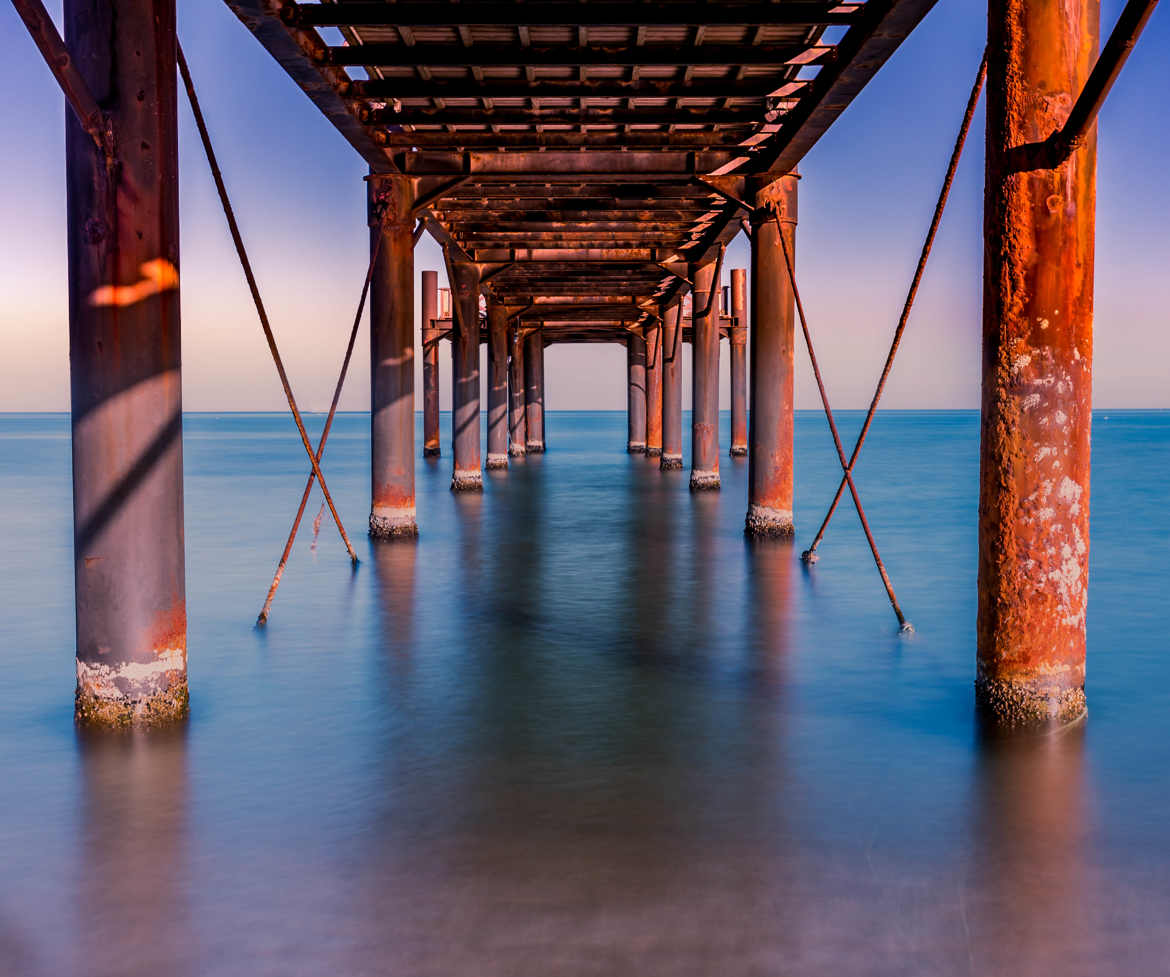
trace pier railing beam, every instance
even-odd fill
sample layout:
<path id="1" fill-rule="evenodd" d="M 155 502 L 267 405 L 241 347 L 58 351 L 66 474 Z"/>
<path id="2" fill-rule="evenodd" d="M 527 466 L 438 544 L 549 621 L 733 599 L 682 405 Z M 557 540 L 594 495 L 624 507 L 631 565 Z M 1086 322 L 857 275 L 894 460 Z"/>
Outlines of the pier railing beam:
<path id="1" fill-rule="evenodd" d="M 509 397 L 509 439 L 508 454 L 512 457 L 523 457 L 526 453 L 527 430 L 525 400 L 524 359 L 524 344 L 519 324 L 512 326 L 509 335 L 510 357 L 508 375 Z"/>
<path id="2" fill-rule="evenodd" d="M 421 281 L 422 291 L 421 301 L 422 309 L 421 339 L 423 364 L 423 432 L 424 438 L 423 453 L 424 457 L 438 457 L 441 453 L 440 424 L 439 347 L 440 330 L 434 325 L 438 317 L 438 272 L 433 270 L 422 271 Z"/>
<path id="3" fill-rule="evenodd" d="M 662 453 L 662 328 L 659 322 L 655 321 L 644 327 L 643 333 L 646 350 L 646 456 L 651 457 L 660 457 Z"/>
<path id="4" fill-rule="evenodd" d="M 748 452 L 747 410 L 748 398 L 746 294 L 746 269 L 731 269 L 731 314 L 733 319 L 729 339 L 731 410 L 731 435 L 730 456 L 735 457 L 745 456 Z"/>
<path id="5" fill-rule="evenodd" d="M 716 278 L 718 261 L 691 265 L 690 275 L 694 285 L 692 301 L 692 451 L 690 487 L 692 491 L 717 490 L 720 486 L 718 441 L 719 437 L 719 303 Z"/>
<path id="6" fill-rule="evenodd" d="M 1085 621 L 1088 575 L 1092 333 L 1096 136 L 1090 131 L 1081 148 L 1056 168 L 1013 172 L 1013 148 L 1042 140 L 1059 127 L 1090 73 L 1098 42 L 1099 0 L 1075 0 L 1060 6 L 1041 0 L 989 0 L 983 326 L 984 332 L 980 491 L 977 700 L 996 721 L 1012 724 L 1070 720 L 1084 713 Z"/>
<path id="7" fill-rule="evenodd" d="M 781 247 L 778 227 L 772 213 L 778 214 L 790 254 L 795 255 L 795 236 L 797 220 L 797 176 L 791 173 L 757 192 L 757 208 L 752 218 L 751 257 L 751 354 L 748 506 L 744 529 L 751 536 L 791 536 L 794 532 L 794 370 L 795 330 L 794 294 Z"/>
<path id="8" fill-rule="evenodd" d="M 175 6 L 173 0 L 65 0 L 63 37 L 85 86 L 102 107 L 114 141 L 111 162 L 72 112 L 66 118 L 66 158 L 76 626 L 76 720 L 85 726 L 156 726 L 188 714 L 182 452 Z"/>
<path id="9" fill-rule="evenodd" d="M 680 297 L 664 308 L 662 318 L 662 450 L 660 468 L 664 471 L 682 469 L 682 365 L 683 361 L 682 318 L 682 301 Z"/>
<path id="10" fill-rule="evenodd" d="M 480 357 L 479 351 L 481 332 L 479 309 L 480 291 L 480 265 L 468 261 L 450 260 L 452 316 L 452 410 L 454 466 L 451 487 L 453 491 L 482 491 L 480 415 L 481 404 L 479 367 Z"/>
<path id="11" fill-rule="evenodd" d="M 489 469 L 506 469 L 508 464 L 508 311 L 499 301 L 489 297 L 487 301 L 488 353 L 488 443 L 485 467 Z"/>
<path id="12" fill-rule="evenodd" d="M 647 398 L 646 393 L 646 346 L 642 336 L 633 332 L 628 332 L 626 337 L 627 359 L 627 409 L 628 431 L 627 452 L 635 454 L 644 454 L 646 447 Z"/>
<path id="13" fill-rule="evenodd" d="M 377 249 L 370 295 L 371 405 L 371 508 L 368 527 L 371 538 L 382 539 L 417 536 L 414 475 L 414 330 L 413 189 L 410 178 L 397 175 L 371 174 L 367 182 L 371 250 Z"/>
<path id="14" fill-rule="evenodd" d="M 526 451 L 530 454 L 543 453 L 545 449 L 544 438 L 544 423 L 543 338 L 541 331 L 537 329 L 527 334 L 524 341 L 525 408 L 526 412 Z"/>

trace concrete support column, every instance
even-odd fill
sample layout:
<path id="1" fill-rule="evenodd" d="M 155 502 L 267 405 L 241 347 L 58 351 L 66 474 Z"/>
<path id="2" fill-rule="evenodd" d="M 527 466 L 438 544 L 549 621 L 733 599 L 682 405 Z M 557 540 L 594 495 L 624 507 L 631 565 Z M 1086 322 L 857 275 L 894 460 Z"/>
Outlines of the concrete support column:
<path id="1" fill-rule="evenodd" d="M 681 298 L 664 309 L 662 333 L 662 450 L 660 466 L 662 471 L 682 469 L 682 362 L 683 350 L 682 327 L 682 303 Z"/>
<path id="2" fill-rule="evenodd" d="M 508 465 L 508 323 L 506 308 L 493 298 L 487 301 L 488 339 L 488 449 L 486 464 L 487 469 L 506 469 Z"/>
<path id="3" fill-rule="evenodd" d="M 524 360 L 526 423 L 526 452 L 531 453 L 543 453 L 545 449 L 544 438 L 544 428 L 543 337 L 540 331 L 536 330 L 527 335 L 524 342 Z"/>
<path id="4" fill-rule="evenodd" d="M 1085 710 L 1085 621 L 1089 558 L 1090 434 L 1096 139 L 1092 129 L 1083 146 L 1058 168 L 1022 171 L 1012 148 L 1041 141 L 1060 126 L 1093 67 L 1098 44 L 1099 0 L 1071 0 L 1063 5 L 1040 0 L 989 0 L 983 326 L 984 330 L 980 490 L 977 700 L 994 719 L 1010 725 L 1075 719 Z"/>
<path id="5" fill-rule="evenodd" d="M 758 192 L 752 222 L 751 257 L 751 355 L 748 502 L 745 529 L 750 536 L 791 536 L 794 532 L 794 384 L 795 312 L 793 291 L 773 213 L 778 213 L 790 254 L 795 262 L 795 235 L 797 219 L 797 176 L 791 173 Z"/>
<path id="6" fill-rule="evenodd" d="M 527 428 L 526 419 L 524 369 L 524 345 L 521 335 L 519 323 L 509 333 L 510 358 L 508 375 L 509 393 L 509 439 L 508 454 L 513 457 L 523 457 L 526 453 Z"/>
<path id="7" fill-rule="evenodd" d="M 157 725 L 185 717 L 188 711 L 182 455 L 175 9 L 174 0 L 65 0 L 64 37 L 78 70 L 111 122 L 117 165 L 111 168 L 71 112 L 66 112 L 66 161 L 76 626 L 76 718 L 79 724 L 97 726 Z"/>
<path id="8" fill-rule="evenodd" d="M 719 304 L 715 276 L 717 264 L 713 261 L 691 266 L 690 272 L 694 287 L 692 299 L 692 463 L 690 483 L 691 491 L 716 490 L 720 487 L 718 437 L 719 413 Z"/>
<path id="9" fill-rule="evenodd" d="M 627 404 L 628 436 L 627 449 L 628 453 L 643 454 L 646 448 L 647 403 L 646 390 L 646 349 L 643 337 L 630 331 L 626 336 L 627 359 Z"/>
<path id="10" fill-rule="evenodd" d="M 451 270 L 452 316 L 452 411 L 454 467 L 451 487 L 453 491 L 482 491 L 480 427 L 480 402 L 479 349 L 481 332 L 479 310 L 480 286 L 480 267 L 472 262 L 452 260 L 448 263 Z"/>
<path id="11" fill-rule="evenodd" d="M 745 456 L 748 452 L 747 409 L 748 397 L 747 348 L 746 288 L 746 269 L 731 269 L 731 313 L 733 321 L 729 336 L 731 408 L 731 440 L 730 453 L 732 457 Z"/>
<path id="12" fill-rule="evenodd" d="M 662 329 L 660 324 L 656 322 L 645 327 L 644 332 L 646 351 L 646 455 L 652 457 L 660 457 L 662 453 Z"/>
<path id="13" fill-rule="evenodd" d="M 371 506 L 368 531 L 374 539 L 417 536 L 414 484 L 414 290 L 412 187 L 408 177 L 372 174 L 367 183 L 372 250 L 381 236 L 370 292 L 371 410 Z"/>
<path id="14" fill-rule="evenodd" d="M 423 386 L 423 429 L 424 437 L 423 456 L 436 457 L 441 454 L 440 438 L 439 337 L 440 331 L 435 325 L 438 315 L 438 271 L 422 271 L 422 328 Z"/>

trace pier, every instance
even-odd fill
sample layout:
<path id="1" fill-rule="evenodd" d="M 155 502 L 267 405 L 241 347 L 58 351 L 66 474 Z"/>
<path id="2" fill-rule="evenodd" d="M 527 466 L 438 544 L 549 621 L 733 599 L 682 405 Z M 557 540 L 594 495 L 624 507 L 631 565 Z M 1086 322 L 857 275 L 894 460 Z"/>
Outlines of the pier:
<path id="1" fill-rule="evenodd" d="M 612 343 L 626 350 L 627 451 L 697 493 L 722 492 L 721 467 L 745 456 L 749 474 L 742 521 L 748 537 L 816 536 L 803 555 L 812 574 L 820 541 L 846 490 L 859 518 L 899 630 L 910 631 L 851 475 L 906 325 L 976 102 L 987 99 L 982 412 L 975 702 L 994 725 L 1064 724 L 1085 714 L 1085 623 L 1088 577 L 1096 115 L 1157 1 L 1131 0 L 1101 46 L 1098 0 L 989 0 L 987 52 L 965 112 L 956 105 L 958 140 L 893 345 L 863 430 L 851 452 L 840 438 L 815 356 L 816 327 L 804 313 L 797 274 L 799 163 L 933 6 L 933 0 L 569 3 L 226 0 L 240 20 L 367 165 L 371 404 L 369 534 L 387 546 L 411 546 L 428 528 L 415 509 L 415 458 L 450 457 L 451 491 L 478 494 L 529 456 L 558 449 L 546 439 L 544 349 L 555 344 Z M 177 115 L 181 92 L 190 100 L 257 313 L 306 453 L 307 490 L 317 483 L 352 562 L 358 558 L 328 487 L 327 429 L 316 447 L 308 439 L 214 155 L 215 120 L 204 120 L 176 34 L 174 0 L 66 0 L 62 37 L 37 0 L 13 0 L 66 96 L 76 642 L 76 720 L 87 726 L 164 726 L 188 714 L 180 334 Z M 824 517 L 795 511 L 794 381 L 799 345 L 809 354 L 841 466 L 841 484 Z M 445 340 L 452 356 L 452 444 L 440 444 L 438 356 Z M 430 234 L 443 248 L 448 290 L 413 263 L 419 235 Z M 683 473 L 682 359 L 693 365 L 689 472 Z M 718 377 L 726 365 L 732 388 L 731 444 L 719 445 Z M 423 358 L 423 444 L 414 440 L 414 358 Z M 750 269 L 724 268 L 729 241 L 750 234 Z M 289 553 L 287 546 L 261 619 L 266 616 Z M 421 288 L 422 322 L 414 318 L 415 287 Z"/>

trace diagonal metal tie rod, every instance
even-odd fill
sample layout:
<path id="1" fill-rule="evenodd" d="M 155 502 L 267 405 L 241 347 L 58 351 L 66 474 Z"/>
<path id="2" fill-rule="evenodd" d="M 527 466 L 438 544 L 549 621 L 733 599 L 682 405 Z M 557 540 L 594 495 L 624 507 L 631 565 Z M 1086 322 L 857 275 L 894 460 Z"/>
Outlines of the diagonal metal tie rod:
<path id="1" fill-rule="evenodd" d="M 177 62 L 204 149 L 235 247 L 251 292 L 261 325 L 292 415 L 315 475 L 353 564 L 357 565 L 358 559 L 345 530 L 325 481 L 298 409 L 244 245 L 208 133 L 183 51 L 176 42 Z"/>
<path id="2" fill-rule="evenodd" d="M 844 492 L 847 477 L 852 473 L 869 430 L 885 387 L 915 300 L 944 210 L 986 76 L 987 56 L 985 51 L 967 103 L 965 114 L 950 159 L 933 215 L 880 378 L 847 466 L 831 503 L 812 544 L 801 556 L 807 562 L 815 562 L 819 546 Z"/>
<path id="3" fill-rule="evenodd" d="M 377 233 L 369 265 L 364 281 L 329 411 L 316 451 L 316 461 L 320 463 L 336 412 L 350 363 L 359 327 L 381 247 L 383 234 Z M 265 625 L 269 616 L 270 609 L 287 563 L 316 478 L 316 468 L 309 473 L 299 506 L 262 609 L 257 620 L 257 626 Z M 387 211 L 383 210 L 379 223 L 379 228 L 384 224 Z M 317 527 L 315 522 L 314 529 L 314 541 Z"/>
<path id="4" fill-rule="evenodd" d="M 890 602 L 902 632 L 913 632 L 913 627 L 906 619 L 897 600 L 893 587 L 877 547 L 844 454 L 843 447 L 827 396 L 795 276 L 793 264 L 778 213 L 773 210 L 773 214 L 800 321 L 803 334 L 826 417 L 832 434 L 836 450 L 862 526 Z"/>

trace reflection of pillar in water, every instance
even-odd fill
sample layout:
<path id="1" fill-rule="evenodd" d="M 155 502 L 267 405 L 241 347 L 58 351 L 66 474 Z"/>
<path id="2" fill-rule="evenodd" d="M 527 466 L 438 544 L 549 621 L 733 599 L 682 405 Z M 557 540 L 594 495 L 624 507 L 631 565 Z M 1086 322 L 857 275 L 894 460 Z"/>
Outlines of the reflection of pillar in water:
<path id="1" fill-rule="evenodd" d="M 78 950 L 82 963 L 77 972 L 92 974 L 124 974 L 131 959 L 141 971 L 180 975 L 196 970 L 190 964 L 198 946 L 188 922 L 188 908 L 183 896 L 190 882 L 187 877 L 188 791 L 185 729 L 143 738 L 78 735 L 82 783 L 80 878 L 77 888 Z"/>
<path id="2" fill-rule="evenodd" d="M 975 972 L 1029 975 L 1086 972 L 1077 936 L 1088 932 L 1093 921 L 1083 900 L 1085 827 L 1084 726 L 1079 724 L 1049 736 L 996 736 L 993 730 L 986 732 L 980 747 L 972 828 L 975 841 L 964 896 Z"/>

